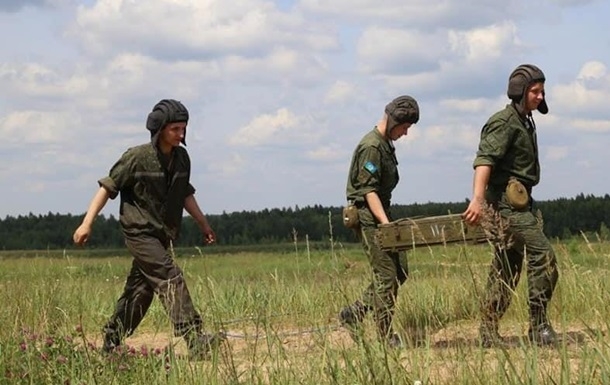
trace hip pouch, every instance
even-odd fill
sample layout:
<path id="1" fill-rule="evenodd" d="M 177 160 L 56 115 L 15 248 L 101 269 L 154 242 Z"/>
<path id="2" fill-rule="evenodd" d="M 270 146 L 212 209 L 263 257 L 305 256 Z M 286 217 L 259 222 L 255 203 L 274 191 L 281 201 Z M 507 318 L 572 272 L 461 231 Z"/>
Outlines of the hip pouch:
<path id="1" fill-rule="evenodd" d="M 530 198 L 527 190 L 523 184 L 517 179 L 513 177 L 511 177 L 508 182 L 505 192 L 506 197 L 509 204 L 516 209 L 520 210 L 528 207 L 529 202 Z"/>
<path id="2" fill-rule="evenodd" d="M 359 218 L 358 209 L 355 205 L 350 203 L 345 208 L 344 206 L 342 214 L 343 216 L 343 223 L 345 227 L 352 229 L 359 228 Z"/>

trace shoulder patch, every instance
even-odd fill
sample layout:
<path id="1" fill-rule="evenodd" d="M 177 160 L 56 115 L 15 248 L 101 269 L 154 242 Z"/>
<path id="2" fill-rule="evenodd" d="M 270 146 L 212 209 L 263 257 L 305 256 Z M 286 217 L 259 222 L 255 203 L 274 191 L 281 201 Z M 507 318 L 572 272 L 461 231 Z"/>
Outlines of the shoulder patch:
<path id="1" fill-rule="evenodd" d="M 378 170 L 377 166 L 370 161 L 367 161 L 364 166 L 364 167 L 369 173 L 373 174 Z"/>

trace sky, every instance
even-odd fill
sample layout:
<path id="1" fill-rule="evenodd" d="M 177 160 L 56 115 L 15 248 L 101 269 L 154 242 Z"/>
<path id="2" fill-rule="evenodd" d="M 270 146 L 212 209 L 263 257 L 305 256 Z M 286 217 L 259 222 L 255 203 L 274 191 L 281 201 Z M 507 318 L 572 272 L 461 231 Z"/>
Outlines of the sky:
<path id="1" fill-rule="evenodd" d="M 391 98 L 406 94 L 418 99 L 421 119 L 396 145 L 401 180 L 393 195 L 393 203 L 460 202 L 471 197 L 474 158 L 480 131 L 489 116 L 507 105 L 506 89 L 509 73 L 521 63 L 533 63 L 545 71 L 549 115 L 535 114 L 542 169 L 541 183 L 534 189 L 534 199 L 545 200 L 584 194 L 603 195 L 610 191 L 610 33 L 608 27 L 609 0 L 437 0 L 144 0 L 0 0 L 0 218 L 35 213 L 84 214 L 98 187 L 97 183 L 128 148 L 150 141 L 145 118 L 159 99 L 180 99 L 190 111 L 186 142 L 192 163 L 191 183 L 197 188 L 196 197 L 204 212 L 212 214 L 312 205 L 339 206 L 345 203 L 345 185 L 352 152 L 360 138 L 375 126 Z M 118 200 L 110 202 L 102 213 L 118 215 Z"/>

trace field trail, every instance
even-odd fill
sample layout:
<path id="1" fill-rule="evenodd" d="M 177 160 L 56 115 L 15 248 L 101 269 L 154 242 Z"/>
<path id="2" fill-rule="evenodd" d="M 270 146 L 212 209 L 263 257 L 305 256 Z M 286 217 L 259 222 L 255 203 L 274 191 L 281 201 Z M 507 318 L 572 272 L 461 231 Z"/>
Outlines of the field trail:
<path id="1" fill-rule="evenodd" d="M 555 373 L 561 365 L 561 355 L 567 353 L 571 369 L 575 374 L 583 364 L 579 357 L 583 349 L 599 345 L 599 336 L 608 336 L 608 331 L 602 328 L 590 329 L 575 325 L 558 330 L 567 343 L 559 348 L 542 348 L 535 354 L 526 339 L 527 325 L 508 325 L 500 330 L 507 348 L 497 349 L 482 349 L 478 342 L 478 322 L 470 320 L 456 323 L 442 329 L 413 333 L 403 349 L 393 350 L 394 364 L 402 368 L 394 375 L 408 375 L 412 373 L 426 373 L 427 380 L 436 384 L 453 384 L 455 379 L 473 370 L 505 371 L 508 358 L 515 366 L 514 370 L 526 372 L 527 355 L 534 354 L 539 356 L 538 365 L 542 378 L 549 373 Z M 243 379 L 249 376 L 265 383 L 279 370 L 302 376 L 316 376 L 327 361 L 329 353 L 343 370 L 350 368 L 350 361 L 368 351 L 355 342 L 348 331 L 336 324 L 314 328 L 300 328 L 294 325 L 284 325 L 266 333 L 253 327 L 234 328 L 226 330 L 227 340 L 221 346 L 218 356 L 218 369 L 225 375 Z M 188 352 L 184 341 L 167 333 L 151 333 L 144 330 L 127 339 L 126 344 L 131 349 L 161 352 L 171 345 L 178 359 L 188 359 Z M 364 337 L 371 345 L 379 347 L 373 328 L 368 327 Z M 198 365 L 212 369 L 211 361 L 198 361 Z M 101 338 L 92 341 L 96 346 L 101 347 Z M 379 354 L 379 358 L 382 362 L 384 354 Z"/>
<path id="2" fill-rule="evenodd" d="M 289 325 L 284 325 L 266 333 L 253 327 L 225 330 L 227 339 L 223 346 L 223 350 L 230 353 L 235 358 L 241 359 L 271 355 L 275 356 L 279 351 L 288 356 L 295 355 L 300 356 L 328 349 L 342 350 L 356 348 L 357 344 L 346 329 L 337 324 L 314 328 L 300 328 Z M 413 348 L 425 348 L 449 350 L 479 347 L 478 332 L 478 324 L 473 321 L 463 321 L 438 330 L 405 332 L 405 350 Z M 187 349 L 183 340 L 165 332 L 138 332 L 126 340 L 126 345 L 138 349 L 145 347 L 149 350 L 162 349 L 172 346 L 178 356 L 187 355 Z M 595 334 L 607 335 L 607 330 L 597 329 L 587 329 L 576 326 L 571 326 L 561 330 L 561 334 L 570 349 L 593 340 Z M 508 348 L 519 348 L 527 345 L 527 325 L 508 325 L 500 330 Z M 97 348 L 102 346 L 101 336 L 91 336 L 90 340 Z M 375 341 L 373 332 L 367 333 L 365 338 Z"/>

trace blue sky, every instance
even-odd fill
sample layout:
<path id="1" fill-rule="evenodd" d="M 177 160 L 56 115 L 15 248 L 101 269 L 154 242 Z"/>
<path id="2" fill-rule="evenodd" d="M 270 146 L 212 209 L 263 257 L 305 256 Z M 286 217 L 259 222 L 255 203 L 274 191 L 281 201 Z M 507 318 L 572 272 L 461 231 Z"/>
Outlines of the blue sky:
<path id="1" fill-rule="evenodd" d="M 215 213 L 318 204 L 343 205 L 347 169 L 355 143 L 378 122 L 386 102 L 401 94 L 412 94 L 421 104 L 421 119 L 397 145 L 401 180 L 392 200 L 397 203 L 462 201 L 471 196 L 472 164 L 480 129 L 489 116 L 508 102 L 505 95 L 508 73 L 520 63 L 533 63 L 544 69 L 550 114 L 536 117 L 543 177 L 533 196 L 539 199 L 570 197 L 580 193 L 600 195 L 610 192 L 608 137 L 610 133 L 610 37 L 607 24 L 610 2 L 598 0 L 505 0 L 426 1 L 422 0 L 298 0 L 290 1 L 150 0 L 143 2 L 124 0 L 14 0 L 0 2 L 0 90 L 0 181 L 0 216 L 52 212 L 80 214 L 85 211 L 100 179 L 127 148 L 148 141 L 145 119 L 152 106 L 162 98 L 180 99 L 191 111 L 186 144 L 192 159 L 192 180 L 204 212 Z M 103 212 L 117 214 L 119 205 L 112 201 Z"/>

